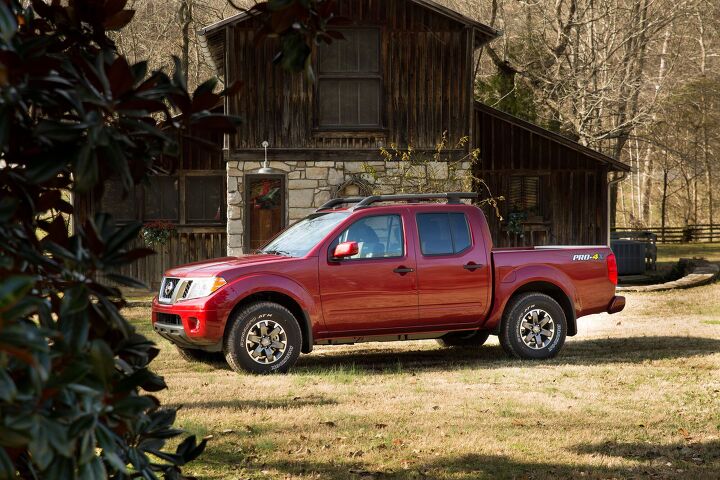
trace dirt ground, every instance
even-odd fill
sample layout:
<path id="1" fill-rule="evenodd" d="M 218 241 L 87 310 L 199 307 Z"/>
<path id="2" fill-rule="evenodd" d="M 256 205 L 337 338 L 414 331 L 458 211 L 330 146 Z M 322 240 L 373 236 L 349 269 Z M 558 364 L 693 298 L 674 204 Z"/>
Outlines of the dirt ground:
<path id="1" fill-rule="evenodd" d="M 148 308 L 127 310 L 136 325 L 158 342 L 163 351 L 154 364 L 170 387 L 159 395 L 164 404 L 181 407 L 178 424 L 197 435 L 213 437 L 204 455 L 187 469 L 201 478 L 234 479 L 313 479 L 656 478 L 720 479 L 720 283 L 690 290 L 628 295 L 628 307 L 622 314 L 586 317 L 579 321 L 579 334 L 569 340 L 558 358 L 548 362 L 525 362 L 506 359 L 494 336 L 480 349 L 443 349 L 433 341 L 317 348 L 311 355 L 305 355 L 289 375 L 264 377 L 235 374 L 222 365 L 189 364 L 181 359 L 172 346 L 150 332 Z"/>

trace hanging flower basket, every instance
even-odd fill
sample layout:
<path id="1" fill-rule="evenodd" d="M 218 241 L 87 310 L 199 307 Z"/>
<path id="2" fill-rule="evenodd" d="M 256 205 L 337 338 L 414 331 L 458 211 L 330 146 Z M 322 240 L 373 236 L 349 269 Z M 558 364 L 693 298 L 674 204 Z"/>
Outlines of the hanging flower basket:
<path id="1" fill-rule="evenodd" d="M 159 221 L 151 222 L 144 225 L 141 233 L 143 240 L 147 246 L 153 247 L 166 245 L 169 239 L 177 233 L 175 226 L 172 223 Z"/>
<path id="2" fill-rule="evenodd" d="M 512 212 L 508 214 L 508 219 L 507 223 L 506 230 L 509 234 L 519 235 L 521 239 L 524 238 L 523 222 L 528 219 L 528 213 L 525 211 L 520 211 L 516 212 Z"/>

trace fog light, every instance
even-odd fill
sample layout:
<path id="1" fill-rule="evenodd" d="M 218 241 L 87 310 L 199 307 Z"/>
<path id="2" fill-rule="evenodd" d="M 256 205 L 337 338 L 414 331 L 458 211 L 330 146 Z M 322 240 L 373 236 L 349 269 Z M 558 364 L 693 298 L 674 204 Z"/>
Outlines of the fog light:
<path id="1" fill-rule="evenodd" d="M 199 320 L 195 317 L 189 317 L 188 320 L 188 325 L 191 332 L 196 332 L 200 329 L 200 324 Z"/>

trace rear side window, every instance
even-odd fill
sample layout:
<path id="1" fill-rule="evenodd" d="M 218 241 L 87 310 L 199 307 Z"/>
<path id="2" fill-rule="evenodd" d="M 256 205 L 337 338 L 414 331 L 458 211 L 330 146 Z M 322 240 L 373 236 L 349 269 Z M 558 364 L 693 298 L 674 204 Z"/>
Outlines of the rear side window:
<path id="1" fill-rule="evenodd" d="M 429 213 L 425 214 L 418 214 L 417 219 L 420 242 L 422 254 L 427 256 L 438 255 L 450 255 L 459 253 L 465 250 L 471 246 L 471 238 L 466 217 L 464 213 Z"/>

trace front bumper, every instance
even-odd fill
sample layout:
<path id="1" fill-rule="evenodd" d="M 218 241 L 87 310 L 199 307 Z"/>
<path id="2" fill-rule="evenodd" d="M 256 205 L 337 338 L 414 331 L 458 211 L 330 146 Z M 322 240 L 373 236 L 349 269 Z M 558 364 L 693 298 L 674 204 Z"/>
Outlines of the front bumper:
<path id="1" fill-rule="evenodd" d="M 153 301 L 152 312 L 152 322 L 154 330 L 162 337 L 181 347 L 199 349 L 209 351 L 220 351 L 222 347 L 222 341 L 225 323 L 225 313 L 212 309 L 208 309 L 205 305 L 188 303 L 170 305 L 159 303 L 157 298 Z"/>
<path id="2" fill-rule="evenodd" d="M 625 308 L 626 302 L 625 297 L 621 296 L 614 296 L 609 304 L 607 309 L 607 313 L 612 314 L 617 313 L 621 311 Z"/>

